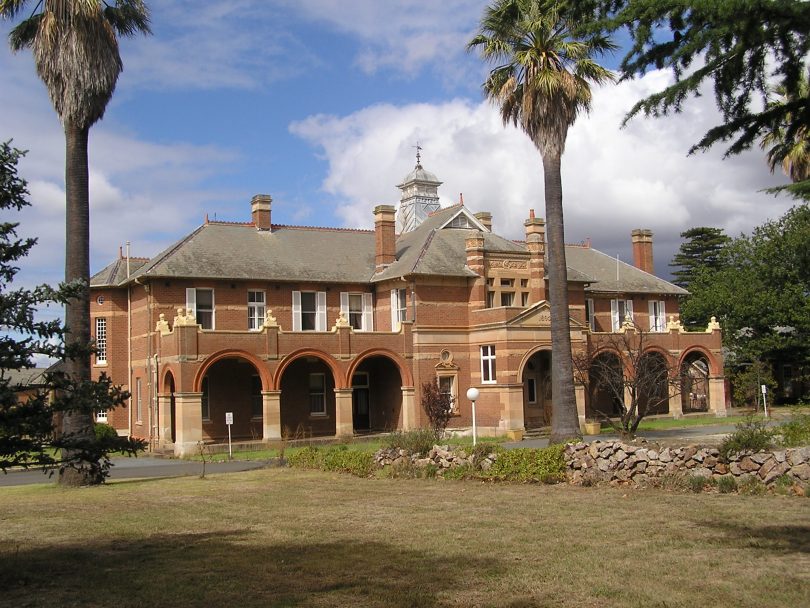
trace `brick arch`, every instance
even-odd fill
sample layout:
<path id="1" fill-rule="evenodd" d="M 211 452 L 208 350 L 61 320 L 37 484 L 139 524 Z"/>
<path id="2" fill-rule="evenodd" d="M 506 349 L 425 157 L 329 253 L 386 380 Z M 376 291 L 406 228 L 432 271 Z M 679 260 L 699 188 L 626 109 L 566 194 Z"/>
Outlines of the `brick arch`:
<path id="1" fill-rule="evenodd" d="M 675 363 L 677 363 L 676 358 L 672 356 L 670 352 L 663 348 L 657 345 L 653 345 L 646 348 L 641 355 L 642 357 L 655 354 L 662 356 L 668 367 L 672 368 Z"/>
<path id="2" fill-rule="evenodd" d="M 679 369 L 682 368 L 685 361 L 690 355 L 697 353 L 705 358 L 709 365 L 709 375 L 715 377 L 723 376 L 723 369 L 713 354 L 702 346 L 696 345 L 688 348 L 682 352 L 678 362 Z"/>
<path id="3" fill-rule="evenodd" d="M 245 351 L 234 349 L 227 349 L 213 354 L 205 360 L 195 375 L 193 383 L 193 392 L 202 392 L 202 381 L 209 369 L 216 363 L 224 359 L 231 358 L 241 358 L 251 363 L 257 371 L 261 381 L 263 391 L 272 390 L 272 380 L 271 376 L 263 362 L 255 356 Z"/>
<path id="4" fill-rule="evenodd" d="M 354 373 L 363 361 L 371 357 L 378 356 L 383 356 L 388 358 L 398 367 L 403 387 L 412 387 L 414 383 L 412 373 L 400 356 L 391 350 L 380 348 L 373 348 L 360 353 L 351 363 L 347 373 L 347 378 L 351 379 Z"/>
<path id="5" fill-rule="evenodd" d="M 298 359 L 309 356 L 318 358 L 324 362 L 331 370 L 335 384 L 335 389 L 342 389 L 347 388 L 346 378 L 339 363 L 330 355 L 322 351 L 308 348 L 304 348 L 293 352 L 284 357 L 277 369 L 272 384 L 272 390 L 280 390 L 281 382 L 284 373 L 291 363 Z"/>
<path id="6" fill-rule="evenodd" d="M 171 391 L 168 390 L 168 380 L 170 376 L 174 382 L 175 392 L 178 392 L 178 373 L 171 364 L 164 364 L 161 368 L 160 377 L 160 387 L 159 394 L 167 394 Z"/>
<path id="7" fill-rule="evenodd" d="M 517 374 L 518 381 L 522 382 L 523 374 L 525 370 L 525 367 L 529 360 L 537 353 L 547 351 L 551 356 L 552 350 L 550 345 L 546 346 L 538 346 L 531 349 L 525 353 L 518 367 L 518 376 Z"/>

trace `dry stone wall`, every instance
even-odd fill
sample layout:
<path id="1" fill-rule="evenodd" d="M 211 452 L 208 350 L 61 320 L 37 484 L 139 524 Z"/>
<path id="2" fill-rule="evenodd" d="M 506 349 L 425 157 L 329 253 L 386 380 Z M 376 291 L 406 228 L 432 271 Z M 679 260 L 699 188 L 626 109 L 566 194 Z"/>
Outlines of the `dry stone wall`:
<path id="1" fill-rule="evenodd" d="M 564 454 L 571 482 L 577 484 L 600 482 L 623 482 L 643 485 L 652 479 L 671 475 L 684 474 L 717 478 L 730 475 L 736 478 L 753 477 L 770 486 L 783 475 L 799 482 L 810 482 L 810 447 L 806 447 L 756 453 L 746 452 L 732 455 L 728 462 L 722 461 L 717 448 L 690 446 L 674 448 L 631 444 L 618 441 L 595 441 L 591 443 L 582 442 L 568 445 Z"/>

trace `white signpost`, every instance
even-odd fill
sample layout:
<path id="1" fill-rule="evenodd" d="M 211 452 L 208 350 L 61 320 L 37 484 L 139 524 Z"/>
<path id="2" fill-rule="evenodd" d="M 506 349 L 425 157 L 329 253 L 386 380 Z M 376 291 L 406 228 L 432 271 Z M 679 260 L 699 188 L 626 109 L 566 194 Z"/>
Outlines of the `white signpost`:
<path id="1" fill-rule="evenodd" d="M 228 428 L 228 433 L 229 455 L 229 459 L 232 459 L 232 455 L 231 432 L 231 427 L 233 423 L 233 412 L 226 412 L 225 416 L 226 418 L 226 424 Z"/>
<path id="2" fill-rule="evenodd" d="M 768 418 L 767 400 L 766 396 L 767 390 L 767 386 L 764 384 L 762 384 L 761 387 L 762 396 L 763 400 L 764 410 L 765 417 Z"/>

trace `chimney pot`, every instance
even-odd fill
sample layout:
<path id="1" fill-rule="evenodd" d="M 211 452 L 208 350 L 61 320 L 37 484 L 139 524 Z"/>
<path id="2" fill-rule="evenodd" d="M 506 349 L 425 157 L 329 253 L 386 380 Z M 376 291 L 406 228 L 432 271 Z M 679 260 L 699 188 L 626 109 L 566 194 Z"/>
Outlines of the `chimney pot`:
<path id="1" fill-rule="evenodd" d="M 486 231 L 492 232 L 492 213 L 485 211 L 474 213 L 474 217 L 488 230 Z"/>
<path id="2" fill-rule="evenodd" d="M 271 216 L 271 212 L 272 196 L 265 194 L 257 194 L 252 197 L 251 202 L 251 209 L 252 221 L 258 230 L 266 230 L 268 231 L 272 229 Z"/>
<path id="3" fill-rule="evenodd" d="M 394 207 L 390 205 L 378 205 L 373 210 L 375 221 L 375 272 L 379 272 L 389 265 L 396 261 L 396 211 Z"/>
<path id="4" fill-rule="evenodd" d="M 653 247 L 653 232 L 648 229 L 634 229 L 631 233 L 631 237 L 633 252 L 634 266 L 650 274 L 654 274 Z"/>

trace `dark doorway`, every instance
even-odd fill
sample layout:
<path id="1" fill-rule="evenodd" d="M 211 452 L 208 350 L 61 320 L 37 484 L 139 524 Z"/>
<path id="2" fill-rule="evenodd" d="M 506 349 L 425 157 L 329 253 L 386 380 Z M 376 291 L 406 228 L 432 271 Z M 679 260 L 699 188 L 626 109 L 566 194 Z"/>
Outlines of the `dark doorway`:
<path id="1" fill-rule="evenodd" d="M 357 372 L 353 375 L 352 382 L 353 391 L 352 395 L 353 405 L 353 427 L 355 432 L 370 431 L 370 402 L 369 379 L 368 372 Z"/>
<path id="2" fill-rule="evenodd" d="M 524 425 L 527 430 L 550 425 L 552 405 L 551 378 L 551 351 L 538 351 L 532 355 L 526 363 L 522 374 L 523 394 Z"/>
<path id="3" fill-rule="evenodd" d="M 175 384 L 173 375 L 169 375 L 168 387 L 170 394 L 170 436 L 172 444 L 176 442 L 176 415 L 175 392 Z"/>

